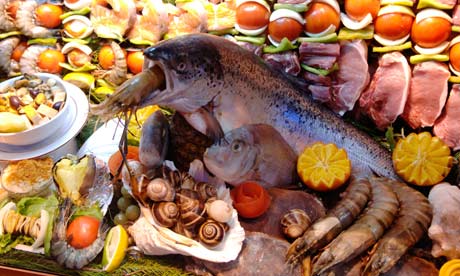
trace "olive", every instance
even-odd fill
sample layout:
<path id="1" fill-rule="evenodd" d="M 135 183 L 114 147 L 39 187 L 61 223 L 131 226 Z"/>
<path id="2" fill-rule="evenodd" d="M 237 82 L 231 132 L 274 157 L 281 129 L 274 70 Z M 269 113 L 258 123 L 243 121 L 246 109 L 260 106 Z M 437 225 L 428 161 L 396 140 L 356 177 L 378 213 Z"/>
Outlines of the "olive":
<path id="1" fill-rule="evenodd" d="M 64 102 L 63 101 L 59 101 L 59 102 L 54 103 L 52 107 L 54 109 L 59 111 L 63 105 Z"/>
<path id="2" fill-rule="evenodd" d="M 18 109 L 19 108 L 21 104 L 21 99 L 20 101 L 19 97 L 15 96 L 10 96 L 9 98 L 10 106 L 15 109 Z"/>
<path id="3" fill-rule="evenodd" d="M 35 98 L 40 92 L 40 90 L 38 89 L 29 89 L 30 96 L 34 99 L 35 99 Z"/>

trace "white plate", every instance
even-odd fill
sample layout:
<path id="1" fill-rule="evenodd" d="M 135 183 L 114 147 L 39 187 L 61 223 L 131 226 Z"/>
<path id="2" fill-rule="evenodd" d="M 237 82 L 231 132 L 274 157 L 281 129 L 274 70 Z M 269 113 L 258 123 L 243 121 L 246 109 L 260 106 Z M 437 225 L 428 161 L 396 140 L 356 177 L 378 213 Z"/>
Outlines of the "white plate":
<path id="1" fill-rule="evenodd" d="M 65 145 L 67 143 L 77 135 L 85 124 L 89 113 L 89 105 L 87 97 L 77 86 L 64 82 L 67 87 L 67 92 L 69 97 L 68 102 L 70 108 L 68 118 L 69 123 L 59 129 L 57 129 L 55 134 L 49 138 L 36 144 L 24 146 L 15 146 L 0 144 L 0 160 L 20 160 L 42 156 L 50 153 Z"/>

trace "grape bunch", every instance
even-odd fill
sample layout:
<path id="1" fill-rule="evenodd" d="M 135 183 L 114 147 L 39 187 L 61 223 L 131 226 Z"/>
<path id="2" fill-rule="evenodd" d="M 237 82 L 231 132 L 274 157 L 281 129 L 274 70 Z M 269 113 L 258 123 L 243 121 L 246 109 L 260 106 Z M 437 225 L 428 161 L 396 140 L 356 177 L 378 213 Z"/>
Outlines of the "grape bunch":
<path id="1" fill-rule="evenodd" d="M 119 210 L 119 213 L 115 215 L 115 216 L 113 220 L 115 224 L 120 225 L 124 225 L 128 223 L 130 221 L 134 221 L 138 219 L 140 215 L 140 209 L 137 204 L 135 200 L 133 199 L 128 190 L 124 187 L 122 187 L 121 190 L 121 195 L 122 195 L 117 201 L 117 206 Z"/>

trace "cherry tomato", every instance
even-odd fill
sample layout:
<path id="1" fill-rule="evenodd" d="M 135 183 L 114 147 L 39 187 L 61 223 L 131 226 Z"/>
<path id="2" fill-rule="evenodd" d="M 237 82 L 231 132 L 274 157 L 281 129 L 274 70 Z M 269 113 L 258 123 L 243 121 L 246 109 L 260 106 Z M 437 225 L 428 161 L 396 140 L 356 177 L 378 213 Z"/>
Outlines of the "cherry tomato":
<path id="1" fill-rule="evenodd" d="M 460 43 L 457 43 L 450 48 L 449 56 L 450 62 L 452 66 L 455 70 L 460 71 Z"/>
<path id="2" fill-rule="evenodd" d="M 283 17 L 269 23 L 268 30 L 269 34 L 275 42 L 280 42 L 285 37 L 291 41 L 299 37 L 304 27 L 297 20 L 287 17 Z"/>
<path id="3" fill-rule="evenodd" d="M 22 56 L 22 55 L 27 48 L 28 47 L 27 42 L 23 41 L 22 41 L 15 47 L 12 53 L 12 54 L 11 58 L 16 61 L 19 62 L 19 61 Z"/>
<path id="4" fill-rule="evenodd" d="M 231 191 L 231 195 L 233 202 L 235 208 L 240 216 L 246 218 L 255 218 L 260 216 L 266 212 L 270 205 L 271 200 L 267 190 L 257 183 L 255 182 L 249 181 L 242 183 Z"/>
<path id="5" fill-rule="evenodd" d="M 63 11 L 61 7 L 56 5 L 48 4 L 42 4 L 36 9 L 35 13 L 38 24 L 47 28 L 54 28 L 58 27 L 61 23 L 60 15 L 61 16 L 63 12 Z"/>
<path id="6" fill-rule="evenodd" d="M 91 57 L 87 55 L 82 51 L 78 49 L 73 49 L 67 54 L 67 58 L 70 64 L 71 64 L 77 67 L 80 67 L 86 64 L 87 63 L 91 62 Z"/>
<path id="7" fill-rule="evenodd" d="M 378 0 L 345 0 L 345 10 L 348 16 L 353 19 L 359 21 L 363 19 L 369 12 L 370 14 L 371 12 L 372 18 L 376 18 L 377 15 L 380 8 L 380 1 Z"/>
<path id="8" fill-rule="evenodd" d="M 320 33 L 324 31 L 332 24 L 338 29 L 340 22 L 340 18 L 338 13 L 329 5 L 319 2 L 314 2 L 306 13 L 305 16 L 305 31 L 311 33 Z"/>
<path id="9" fill-rule="evenodd" d="M 270 12 L 263 5 L 256 2 L 246 2 L 240 5 L 239 5 L 236 11 L 236 21 L 239 26 L 244 29 L 251 30 L 259 29 L 265 26 L 269 23 Z"/>
<path id="10" fill-rule="evenodd" d="M 99 220 L 93 217 L 89 216 L 80 216 L 73 220 L 69 225 L 66 232 L 66 237 L 69 244 L 73 247 L 77 249 L 81 249 L 87 247 L 93 243 L 97 239 L 99 226 L 100 222 Z"/>
<path id="11" fill-rule="evenodd" d="M 129 69 L 133 74 L 137 74 L 141 72 L 143 68 L 144 58 L 143 52 L 141 51 L 133 51 L 135 52 L 130 52 L 127 57 L 127 65 Z"/>
<path id="12" fill-rule="evenodd" d="M 413 21 L 413 17 L 407 14 L 397 13 L 391 13 L 389 14 L 385 14 L 377 17 L 374 24 L 376 33 L 385 39 L 394 40 L 402 38 L 410 33 Z"/>
<path id="13" fill-rule="evenodd" d="M 50 73 L 59 74 L 61 73 L 62 69 L 59 65 L 60 62 L 65 62 L 65 58 L 63 54 L 59 51 L 54 49 L 48 49 L 44 51 L 39 55 L 37 64 L 39 68 L 46 72 Z"/>
<path id="14" fill-rule="evenodd" d="M 116 175 L 121 164 L 123 160 L 120 151 L 116 151 L 109 159 L 108 162 L 108 166 L 111 174 L 115 176 Z M 128 151 L 126 156 L 127 160 L 134 160 L 139 161 L 139 148 L 135 146 L 128 146 Z M 121 172 L 120 174 L 120 179 L 121 177 Z"/>
<path id="15" fill-rule="evenodd" d="M 451 33 L 451 24 L 445 19 L 437 17 L 430 17 L 432 18 L 427 18 L 419 22 L 418 24 L 414 22 L 412 26 L 411 33 L 412 40 L 421 47 L 428 48 L 436 47 L 448 39 Z"/>
<path id="16" fill-rule="evenodd" d="M 16 19 L 16 14 L 19 7 L 19 4 L 22 2 L 20 1 L 10 1 L 8 4 L 7 9 L 8 10 L 6 10 L 8 14 L 12 19 Z"/>

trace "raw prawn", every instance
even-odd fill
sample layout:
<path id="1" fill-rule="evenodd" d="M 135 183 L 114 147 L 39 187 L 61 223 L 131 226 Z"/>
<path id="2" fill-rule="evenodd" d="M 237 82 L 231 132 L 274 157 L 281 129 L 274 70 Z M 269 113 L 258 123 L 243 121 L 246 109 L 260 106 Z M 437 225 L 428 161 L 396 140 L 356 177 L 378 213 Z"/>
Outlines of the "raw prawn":
<path id="1" fill-rule="evenodd" d="M 176 37 L 181 35 L 188 34 L 206 32 L 207 30 L 207 13 L 205 8 L 202 2 L 195 0 L 181 3 L 177 3 L 175 7 L 169 4 L 168 9 L 170 19 L 168 31 L 165 37 L 168 38 Z"/>
<path id="2" fill-rule="evenodd" d="M 303 236 L 294 241 L 288 250 L 286 257 L 288 263 L 298 263 L 301 261 L 301 257 L 306 254 L 311 255 L 315 253 L 327 244 L 349 226 L 362 211 L 371 197 L 371 185 L 367 179 L 359 179 L 351 182 L 345 193 L 346 193 L 342 199 L 334 208 L 330 210 L 324 218 L 320 219 L 307 229 Z"/>
<path id="3" fill-rule="evenodd" d="M 324 249 L 322 252 L 313 259 L 313 275 L 321 274 L 334 266 L 348 261 L 361 254 L 371 246 L 376 243 L 378 239 L 382 236 L 385 231 L 392 223 L 398 211 L 399 205 L 398 199 L 396 195 L 388 184 L 386 179 L 373 177 L 369 180 L 372 188 L 372 201 L 363 215 L 354 224 L 344 231 L 328 245 Z"/>
<path id="4" fill-rule="evenodd" d="M 101 1 L 92 1 L 91 12 L 90 18 L 95 31 L 98 37 L 112 39 L 117 39 L 118 41 L 122 41 L 124 36 L 134 25 L 136 21 L 136 7 L 133 0 L 105 0 Z M 107 7 L 109 4 L 111 8 Z"/>
<path id="5" fill-rule="evenodd" d="M 42 26 L 36 25 L 35 19 L 34 17 L 35 11 L 39 4 L 36 0 L 27 0 L 25 1 L 21 1 L 18 8 L 17 12 L 16 21 L 16 25 L 23 35 L 34 38 L 43 38 L 55 36 L 59 34 L 59 30 L 49 29 Z"/>
<path id="6" fill-rule="evenodd" d="M 80 269 L 89 263 L 100 253 L 104 246 L 104 242 L 108 227 L 106 224 L 102 224 L 99 229 L 98 237 L 91 245 L 82 249 L 76 249 L 68 244 L 66 236 L 67 222 L 68 222 L 72 205 L 70 198 L 66 198 L 60 207 L 60 212 L 55 224 L 51 246 L 51 255 L 56 259 L 59 264 L 71 269 Z"/>
<path id="7" fill-rule="evenodd" d="M 117 86 L 123 83 L 127 78 L 127 64 L 125 55 L 123 50 L 116 42 L 112 41 L 110 45 L 114 53 L 114 57 L 115 59 L 113 67 L 107 71 L 99 70 L 95 72 L 95 75 L 101 77 L 113 85 Z"/>
<path id="8" fill-rule="evenodd" d="M 11 71 L 11 56 L 14 49 L 18 44 L 20 40 L 18 37 L 9 37 L 0 41 L 0 74 L 9 75 Z"/>
<path id="9" fill-rule="evenodd" d="M 141 15 L 137 15 L 137 19 L 134 26 L 128 34 L 128 38 L 132 44 L 144 44 L 151 45 L 155 44 L 160 41 L 163 36 L 168 30 L 168 15 L 165 6 L 161 0 L 146 0 Z"/>
<path id="10" fill-rule="evenodd" d="M 40 70 L 37 65 L 38 59 L 40 54 L 44 51 L 50 48 L 50 47 L 42 45 L 30 45 L 24 52 L 19 62 L 20 68 L 22 74 L 33 74 L 39 72 L 40 72 Z"/>
<path id="11" fill-rule="evenodd" d="M 15 30 L 16 26 L 13 18 L 8 14 L 7 10 L 9 3 L 10 5 L 10 0 L 0 0 L 0 30 L 5 32 L 9 32 Z"/>
<path id="12" fill-rule="evenodd" d="M 390 270 L 407 251 L 412 246 L 426 233 L 431 221 L 432 215 L 432 210 L 429 201 L 424 195 L 401 182 L 389 180 L 387 181 L 390 185 L 396 194 L 400 203 L 400 207 L 399 214 L 397 219 L 390 229 L 379 241 L 374 247 L 371 253 L 370 258 L 364 270 L 364 275 L 379 275 Z"/>

